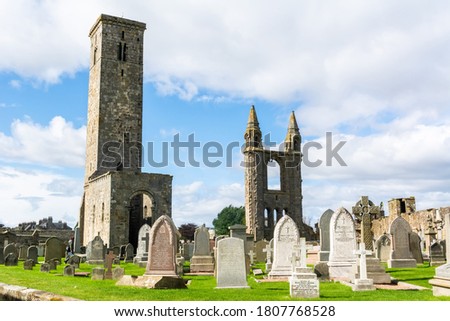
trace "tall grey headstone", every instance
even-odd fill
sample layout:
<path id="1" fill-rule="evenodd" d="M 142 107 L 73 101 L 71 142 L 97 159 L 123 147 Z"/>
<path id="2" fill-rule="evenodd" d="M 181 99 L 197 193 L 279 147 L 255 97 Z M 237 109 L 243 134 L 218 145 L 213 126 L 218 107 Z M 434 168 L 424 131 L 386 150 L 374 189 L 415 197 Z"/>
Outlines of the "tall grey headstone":
<path id="1" fill-rule="evenodd" d="M 340 279 L 349 281 L 353 281 L 357 272 L 356 261 L 356 256 L 354 252 L 356 249 L 356 234 L 354 221 L 352 215 L 344 208 L 342 207 L 333 213 L 330 222 L 330 252 L 328 264 L 330 278 L 335 279 Z"/>
<path id="2" fill-rule="evenodd" d="M 390 256 L 391 246 L 391 242 L 390 237 L 386 234 L 384 234 L 380 236 L 376 242 L 376 257 L 382 262 L 386 262 L 389 260 Z"/>
<path id="3" fill-rule="evenodd" d="M 81 253 L 81 242 L 80 229 L 77 222 L 77 224 L 74 228 L 74 240 L 73 247 L 74 253 Z"/>
<path id="4" fill-rule="evenodd" d="M 330 246 L 330 221 L 332 216 L 334 212 L 330 209 L 327 209 L 321 216 L 319 222 L 320 243 L 319 260 L 321 262 L 326 262 L 329 260 Z"/>
<path id="5" fill-rule="evenodd" d="M 6 245 L 3 250 L 3 255 L 5 259 L 7 255 L 11 253 L 15 254 L 16 257 L 18 257 L 18 251 L 15 243 L 10 243 Z"/>
<path id="6" fill-rule="evenodd" d="M 217 273 L 216 277 L 217 283 L 217 288 L 248 288 L 246 277 L 246 266 L 245 259 L 244 242 L 241 238 L 230 237 L 228 238 L 224 238 L 217 242 Z"/>
<path id="7" fill-rule="evenodd" d="M 431 245 L 430 250 L 430 265 L 433 266 L 437 266 L 442 265 L 446 263 L 445 258 L 445 241 L 436 241 Z"/>
<path id="8" fill-rule="evenodd" d="M 139 230 L 138 237 L 138 243 L 136 255 L 134 259 L 134 263 L 138 264 L 142 262 L 147 262 L 148 258 L 148 250 L 150 237 L 150 233 L 151 227 L 147 224 L 143 224 Z"/>
<path id="9" fill-rule="evenodd" d="M 183 246 L 182 255 L 185 259 L 186 260 L 190 261 L 193 255 L 194 249 L 194 244 L 190 242 L 186 242 L 188 243 L 184 243 Z"/>
<path id="10" fill-rule="evenodd" d="M 190 271 L 192 273 L 214 273 L 214 259 L 211 253 L 209 236 L 210 236 L 208 229 L 207 229 L 204 224 L 195 230 L 194 237 L 194 248 L 193 257 L 191 258 Z"/>
<path id="11" fill-rule="evenodd" d="M 125 247 L 125 251 L 124 262 L 126 263 L 133 262 L 134 256 L 134 246 L 130 243 L 128 243 Z"/>
<path id="12" fill-rule="evenodd" d="M 392 237 L 390 258 L 387 262 L 389 268 L 406 267 L 416 267 L 416 261 L 413 257 L 410 246 L 410 237 L 412 230 L 409 224 L 405 219 L 399 216 L 391 223 L 389 232 Z"/>
<path id="13" fill-rule="evenodd" d="M 296 223 L 288 215 L 284 215 L 277 223 L 274 229 L 274 242 L 273 259 L 272 268 L 269 274 L 269 278 L 286 278 L 286 279 L 292 275 L 292 265 L 290 259 L 292 253 L 295 246 L 299 244 L 300 235 Z"/>
<path id="14" fill-rule="evenodd" d="M 269 243 L 266 239 L 258 241 L 255 244 L 255 249 L 256 261 L 259 262 L 266 262 L 267 256 L 266 247 L 267 247 Z"/>
<path id="15" fill-rule="evenodd" d="M 93 240 L 89 242 L 86 248 L 86 263 L 91 264 L 104 264 L 104 260 L 106 253 L 106 249 L 104 245 L 104 243 L 100 236 L 96 236 Z"/>
<path id="16" fill-rule="evenodd" d="M 423 257 L 421 247 L 421 241 L 420 237 L 417 233 L 413 232 L 411 232 L 410 237 L 410 246 L 413 257 L 416 260 L 417 264 L 422 264 L 423 262 Z M 444 262 L 440 263 L 442 264 L 446 263 Z"/>
<path id="17" fill-rule="evenodd" d="M 46 262 L 56 258 L 56 259 L 60 259 L 65 256 L 65 249 L 64 242 L 60 239 L 56 237 L 51 237 L 46 240 L 45 246 L 44 261 Z"/>
<path id="18" fill-rule="evenodd" d="M 31 245 L 33 246 L 28 247 L 27 252 L 27 259 L 29 259 L 33 260 L 36 265 L 38 262 L 38 250 L 37 246 Z"/>
<path id="19" fill-rule="evenodd" d="M 18 260 L 21 261 L 25 261 L 27 258 L 27 251 L 28 247 L 25 245 L 20 245 L 18 249 L 19 253 Z"/>

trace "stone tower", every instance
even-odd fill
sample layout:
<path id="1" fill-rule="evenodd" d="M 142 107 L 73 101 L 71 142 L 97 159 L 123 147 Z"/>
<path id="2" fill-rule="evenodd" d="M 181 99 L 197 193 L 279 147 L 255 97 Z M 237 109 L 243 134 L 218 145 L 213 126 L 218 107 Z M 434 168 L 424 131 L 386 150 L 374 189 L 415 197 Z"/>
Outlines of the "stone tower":
<path id="1" fill-rule="evenodd" d="M 262 135 L 254 106 L 251 106 L 247 127 L 244 135 L 245 141 L 244 155 L 245 169 L 245 204 L 247 233 L 252 234 L 256 242 L 263 239 L 270 240 L 273 236 L 275 224 L 285 215 L 289 215 L 297 225 L 301 236 L 305 236 L 305 226 L 302 221 L 302 211 L 301 162 L 302 158 L 301 149 L 301 137 L 294 112 L 290 116 L 287 134 L 281 150 L 268 150 L 263 147 Z M 270 189 L 268 182 L 268 166 L 274 166 L 274 161 L 279 165 L 280 173 L 280 184 L 278 189 Z"/>
<path id="2" fill-rule="evenodd" d="M 89 35 L 91 41 L 87 125 L 85 178 L 83 199 L 81 205 L 79 222 L 82 245 L 86 245 L 98 234 L 109 247 L 120 246 L 131 242 L 137 248 L 138 231 L 145 222 L 150 225 L 158 218 L 163 215 L 171 216 L 171 201 L 172 177 L 168 175 L 141 173 L 142 151 L 143 46 L 145 23 L 101 14 L 91 29 Z"/>

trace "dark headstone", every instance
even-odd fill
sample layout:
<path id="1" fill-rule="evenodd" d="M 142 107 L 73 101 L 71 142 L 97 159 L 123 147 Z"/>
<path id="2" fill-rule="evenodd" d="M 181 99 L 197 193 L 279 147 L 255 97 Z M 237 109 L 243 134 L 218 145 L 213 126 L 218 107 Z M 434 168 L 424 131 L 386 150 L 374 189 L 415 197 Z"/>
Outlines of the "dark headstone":
<path id="1" fill-rule="evenodd" d="M 40 271 L 43 272 L 47 273 L 50 272 L 50 265 L 48 263 L 44 263 L 40 265 Z"/>
<path id="2" fill-rule="evenodd" d="M 17 266 L 18 264 L 18 258 L 16 254 L 14 253 L 8 253 L 5 258 L 5 266 Z"/>
<path id="3" fill-rule="evenodd" d="M 130 243 L 128 243 L 125 247 L 124 259 L 125 263 L 133 262 L 134 254 L 134 246 Z"/>
<path id="4" fill-rule="evenodd" d="M 416 233 L 415 232 L 411 232 L 410 237 L 410 241 L 409 239 L 411 251 L 414 259 L 416 260 L 417 264 L 422 264 L 423 262 L 423 257 L 421 247 L 420 241 L 421 242 L 420 236 Z"/>
<path id="5" fill-rule="evenodd" d="M 61 258 L 65 256 L 65 246 L 63 241 L 58 238 L 54 237 L 52 237 L 46 240 L 45 246 L 44 261 L 46 262 L 52 259 L 57 258 Z"/>
<path id="6" fill-rule="evenodd" d="M 75 268 L 79 268 L 81 260 L 81 258 L 77 255 L 73 255 L 67 260 L 67 264 L 69 264 L 75 267 Z"/>
<path id="7" fill-rule="evenodd" d="M 63 274 L 65 276 L 69 276 L 73 277 L 75 274 L 75 269 L 73 265 L 67 265 L 64 267 Z"/>
<path id="8" fill-rule="evenodd" d="M 5 259 L 8 254 L 12 253 L 16 255 L 17 258 L 18 256 L 18 251 L 15 244 L 13 243 L 9 243 L 11 244 L 6 245 L 3 250 L 3 254 Z"/>
<path id="9" fill-rule="evenodd" d="M 3 249 L 4 251 L 3 247 L 0 247 L 0 264 L 4 264 L 4 256 Z"/>
<path id="10" fill-rule="evenodd" d="M 330 248 L 330 221 L 332 216 L 334 212 L 330 209 L 327 209 L 321 216 L 319 222 L 320 242 L 319 261 L 322 262 L 328 262 L 329 258 Z"/>
<path id="11" fill-rule="evenodd" d="M 113 262 L 116 257 L 116 255 L 112 252 L 114 251 L 109 251 L 105 258 L 105 268 L 106 270 L 105 275 L 105 279 L 112 279 L 112 268 Z"/>
<path id="12" fill-rule="evenodd" d="M 20 261 L 25 261 L 27 258 L 27 251 L 28 247 L 25 245 L 20 245 L 18 249 L 19 254 L 18 259 Z"/>
<path id="13" fill-rule="evenodd" d="M 33 246 L 35 245 L 28 247 L 27 252 L 27 259 L 29 259 L 33 260 L 36 265 L 38 262 L 38 250 L 37 246 Z"/>
<path id="14" fill-rule="evenodd" d="M 33 270 L 34 262 L 32 259 L 28 259 L 24 261 L 24 265 L 23 266 L 24 270 Z"/>

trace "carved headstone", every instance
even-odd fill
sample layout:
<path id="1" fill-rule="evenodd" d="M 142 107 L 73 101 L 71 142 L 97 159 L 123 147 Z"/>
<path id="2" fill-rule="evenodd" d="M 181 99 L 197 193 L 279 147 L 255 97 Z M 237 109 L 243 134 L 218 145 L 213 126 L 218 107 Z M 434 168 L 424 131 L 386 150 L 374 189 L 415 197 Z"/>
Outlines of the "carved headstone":
<path id="1" fill-rule="evenodd" d="M 67 264 L 69 264 L 73 266 L 75 267 L 73 268 L 79 268 L 80 266 L 81 258 L 77 255 L 73 255 L 68 259 Z"/>
<path id="2" fill-rule="evenodd" d="M 322 262 L 326 262 L 329 260 L 330 244 L 330 223 L 331 217 L 334 213 L 331 209 L 327 209 L 321 216 L 319 222 L 320 242 L 319 261 Z"/>
<path id="3" fill-rule="evenodd" d="M 294 246 L 291 258 L 292 266 L 292 275 L 289 279 L 290 287 L 290 296 L 297 298 L 314 298 L 319 297 L 319 282 L 315 273 L 311 269 L 307 267 L 307 253 L 306 242 L 305 238 L 300 238 L 299 245 Z M 301 262 L 298 267 L 297 261 Z"/>
<path id="4" fill-rule="evenodd" d="M 96 267 L 92 269 L 92 273 L 91 278 L 93 280 L 104 280 L 105 278 L 105 269 L 100 267 Z"/>
<path id="5" fill-rule="evenodd" d="M 354 280 L 356 273 L 356 256 L 354 252 L 356 249 L 356 237 L 354 221 L 352 215 L 344 208 L 342 207 L 333 213 L 330 222 L 330 254 L 328 263 L 330 279 L 341 279 L 349 281 Z"/>
<path id="6" fill-rule="evenodd" d="M 244 248 L 244 241 L 239 238 L 232 237 L 221 239 L 217 244 L 217 274 L 216 278 L 217 282 L 217 288 L 248 288 L 246 277 L 245 255 Z"/>
<path id="7" fill-rule="evenodd" d="M 81 244 L 80 229 L 78 226 L 78 222 L 77 224 L 74 228 L 74 240 L 73 247 L 74 253 L 81 253 Z"/>
<path id="8" fill-rule="evenodd" d="M 91 242 L 89 242 L 86 248 L 86 263 L 91 264 L 104 264 L 104 260 L 106 252 L 106 247 L 105 249 L 104 243 L 100 236 L 96 236 Z"/>
<path id="9" fill-rule="evenodd" d="M 367 250 L 374 251 L 373 244 L 372 221 L 372 219 L 380 215 L 380 207 L 373 204 L 373 202 L 369 200 L 368 196 L 361 196 L 361 200 L 356 203 L 354 207 L 352 207 L 353 216 L 354 215 L 360 219 L 361 223 L 361 242 L 364 242 Z"/>
<path id="10" fill-rule="evenodd" d="M 47 273 L 50 272 L 50 265 L 48 263 L 44 263 L 40 265 L 40 271 L 43 272 Z"/>
<path id="11" fill-rule="evenodd" d="M 111 279 L 113 278 L 112 269 L 113 262 L 116 257 L 116 256 L 113 251 L 109 251 L 105 258 L 105 262 L 104 266 L 106 270 L 105 275 L 105 279 Z"/>
<path id="12" fill-rule="evenodd" d="M 130 243 L 128 243 L 125 247 L 125 253 L 124 262 L 126 263 L 133 262 L 134 256 L 134 246 Z"/>
<path id="13" fill-rule="evenodd" d="M 190 242 L 188 242 L 183 244 L 182 255 L 185 259 L 186 260 L 190 261 L 193 255 L 194 249 L 194 244 Z"/>
<path id="14" fill-rule="evenodd" d="M 151 227 L 147 224 L 143 224 L 139 230 L 138 237 L 138 241 L 137 252 L 135 257 L 133 261 L 136 265 L 142 262 L 147 262 L 148 258 L 148 253 L 150 234 Z"/>
<path id="15" fill-rule="evenodd" d="M 15 254 L 16 257 L 18 257 L 18 251 L 16 247 L 15 243 L 10 243 L 6 245 L 3 250 L 3 255 L 6 260 L 6 256 L 11 253 Z"/>
<path id="16" fill-rule="evenodd" d="M 268 273 L 270 272 L 272 268 L 273 255 L 273 251 L 274 245 L 273 247 L 274 242 L 274 239 L 272 238 L 269 243 L 266 247 L 265 252 L 267 257 L 266 260 L 266 273 Z"/>
<path id="17" fill-rule="evenodd" d="M 27 258 L 27 251 L 28 247 L 25 245 L 20 245 L 18 249 L 19 254 L 18 259 L 20 261 L 25 261 Z"/>
<path id="18" fill-rule="evenodd" d="M 367 273 L 366 256 L 368 255 L 372 255 L 372 250 L 365 250 L 365 243 L 361 242 L 358 250 L 353 252 L 360 257 L 359 262 L 359 278 L 355 279 L 352 287 L 353 291 L 367 291 L 376 290 L 373 284 L 373 280 L 367 277 Z"/>
<path id="19" fill-rule="evenodd" d="M 145 275 L 177 276 L 176 262 L 177 244 L 177 230 L 173 222 L 170 217 L 163 215 L 155 222 L 150 231 L 149 258 L 147 264 Z"/>
<path id="20" fill-rule="evenodd" d="M 437 241 L 431 245 L 430 250 L 430 265 L 432 266 L 436 266 L 441 265 L 446 263 L 445 258 L 445 248 L 444 243 L 446 241 Z"/>
<path id="21" fill-rule="evenodd" d="M 38 250 L 37 246 L 33 246 L 35 245 L 28 247 L 27 252 L 27 259 L 29 259 L 33 260 L 36 265 L 38 262 Z"/>
<path id="22" fill-rule="evenodd" d="M 274 229 L 274 248 L 272 268 L 268 278 L 287 278 L 292 275 L 292 265 L 290 259 L 294 246 L 299 244 L 300 235 L 296 223 L 288 215 L 284 215 L 277 223 Z"/>
<path id="23" fill-rule="evenodd" d="M 404 267 L 416 267 L 416 261 L 413 257 L 410 246 L 410 235 L 412 231 L 410 225 L 405 219 L 399 216 L 391 223 L 389 232 L 391 235 L 392 240 L 391 245 L 391 251 L 390 258 L 387 262 L 389 268 Z"/>

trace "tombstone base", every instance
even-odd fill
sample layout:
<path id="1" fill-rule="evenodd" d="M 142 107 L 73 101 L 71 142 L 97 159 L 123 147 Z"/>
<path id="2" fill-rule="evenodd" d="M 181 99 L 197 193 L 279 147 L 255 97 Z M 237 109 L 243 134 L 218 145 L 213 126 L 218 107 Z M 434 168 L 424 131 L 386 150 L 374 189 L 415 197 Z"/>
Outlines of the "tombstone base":
<path id="1" fill-rule="evenodd" d="M 88 260 L 90 261 L 86 261 L 87 264 L 92 265 L 104 265 L 105 261 L 103 260 Z"/>
<path id="2" fill-rule="evenodd" d="M 383 265 L 381 265 L 381 261 L 377 258 L 369 257 L 368 256 L 366 260 L 367 268 L 367 278 L 373 280 L 374 285 L 375 284 L 389 284 L 391 283 L 391 279 L 390 274 L 386 273 L 385 269 Z M 358 272 L 356 275 L 356 279 L 359 279 L 359 265 L 358 267 Z"/>
<path id="3" fill-rule="evenodd" d="M 206 255 L 208 256 L 193 256 L 191 259 L 190 269 L 190 273 L 214 273 L 214 259 L 212 256 Z"/>
<path id="4" fill-rule="evenodd" d="M 143 288 L 166 289 L 183 289 L 187 288 L 185 282 L 182 278 L 173 276 L 167 276 L 149 275 L 137 276 L 139 277 L 133 276 L 125 275 L 115 284 L 117 285 L 134 286 Z"/>
<path id="5" fill-rule="evenodd" d="M 446 264 L 446 260 L 444 256 L 440 256 L 434 257 L 432 256 L 430 259 L 430 265 L 433 266 L 438 266 Z"/>
<path id="6" fill-rule="evenodd" d="M 436 274 L 434 278 L 430 280 L 429 281 L 429 282 L 432 286 L 434 296 L 450 296 L 450 263 L 447 264 L 439 266 L 441 267 L 436 268 Z"/>
<path id="7" fill-rule="evenodd" d="M 142 263 L 146 265 L 148 260 L 148 257 L 140 257 L 136 256 L 135 258 L 134 256 L 133 263 L 140 266 L 141 264 Z"/>
<path id="8" fill-rule="evenodd" d="M 292 276 L 292 267 L 288 266 L 284 267 L 272 267 L 272 269 L 268 275 L 268 278 L 271 279 L 287 279 Z"/>
<path id="9" fill-rule="evenodd" d="M 296 298 L 315 298 L 319 297 L 319 281 L 316 274 L 312 272 L 311 268 L 296 268 L 296 271 L 292 273 L 292 277 L 289 277 L 290 289 L 290 296 Z"/>
<path id="10" fill-rule="evenodd" d="M 372 279 L 355 279 L 351 289 L 354 291 L 371 291 L 376 290 L 376 289 L 373 284 L 374 284 Z"/>
<path id="11" fill-rule="evenodd" d="M 412 259 L 391 259 L 387 261 L 388 268 L 416 268 L 417 265 L 416 260 Z"/>
<path id="12" fill-rule="evenodd" d="M 327 264 L 329 268 L 329 278 L 335 280 L 349 281 L 352 282 L 355 278 L 357 271 L 357 269 L 356 262 L 328 262 Z"/>

